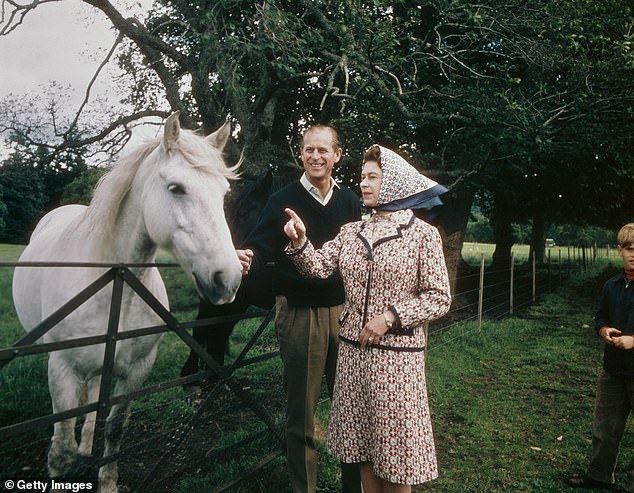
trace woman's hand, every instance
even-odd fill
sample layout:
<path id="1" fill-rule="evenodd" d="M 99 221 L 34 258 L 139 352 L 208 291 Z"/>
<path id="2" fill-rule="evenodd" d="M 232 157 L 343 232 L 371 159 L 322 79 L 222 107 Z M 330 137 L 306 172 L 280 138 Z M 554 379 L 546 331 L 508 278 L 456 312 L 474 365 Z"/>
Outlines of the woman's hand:
<path id="1" fill-rule="evenodd" d="M 380 313 L 368 321 L 362 330 L 360 336 L 359 341 L 361 345 L 361 349 L 366 349 L 367 345 L 379 344 L 380 338 L 389 330 L 383 313 Z"/>
<path id="2" fill-rule="evenodd" d="M 291 208 L 286 208 L 285 211 L 291 218 L 284 226 L 284 231 L 291 241 L 294 249 L 297 249 L 304 245 L 306 241 L 306 227 L 297 214 Z"/>

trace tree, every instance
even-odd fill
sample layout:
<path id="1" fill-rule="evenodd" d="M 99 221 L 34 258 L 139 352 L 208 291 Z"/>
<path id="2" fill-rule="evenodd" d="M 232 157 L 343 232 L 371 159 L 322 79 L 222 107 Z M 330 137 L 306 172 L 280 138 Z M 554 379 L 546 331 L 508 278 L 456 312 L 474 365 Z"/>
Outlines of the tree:
<path id="1" fill-rule="evenodd" d="M 490 215 L 496 229 L 496 260 L 508 261 L 513 240 L 511 222 L 521 222 L 533 224 L 533 240 L 538 260 L 543 258 L 544 232 L 551 223 L 602 224 L 621 222 L 627 214 L 621 194 L 632 186 L 632 161 L 626 150 L 633 145 L 633 96 L 632 8 L 623 6 L 622 2 L 529 2 L 523 16 L 517 16 L 516 30 L 511 37 L 500 37 L 496 45 L 514 69 L 505 72 L 512 78 L 506 83 L 498 77 L 478 81 L 471 91 L 462 91 L 463 113 L 481 121 L 481 125 L 468 127 L 454 137 L 452 152 L 467 152 L 482 158 L 481 171 L 472 176 L 474 185 L 491 197 Z M 615 201 L 606 201 L 605 197 L 614 197 Z"/>
<path id="2" fill-rule="evenodd" d="M 474 2 L 397 0 L 388 4 L 376 1 L 288 0 L 249 2 L 242 0 L 159 0 L 144 21 L 124 17 L 108 0 L 84 0 L 107 16 L 121 35 L 107 58 L 115 56 L 128 74 L 130 112 L 95 134 L 94 139 L 148 114 L 163 115 L 178 109 L 187 127 L 216 128 L 228 114 L 236 124 L 238 144 L 245 152 L 244 177 L 261 174 L 265 168 L 293 161 L 298 138 L 306 124 L 330 120 L 341 129 L 354 162 L 369 143 L 378 142 L 395 148 L 452 189 L 453 198 L 462 208 L 453 223 L 465 225 L 472 198 L 477 190 L 492 197 L 497 239 L 496 259 L 505 259 L 513 242 L 511 222 L 542 223 L 583 220 L 576 198 L 595 185 L 591 156 L 598 153 L 605 164 L 603 193 L 613 193 L 614 176 L 624 176 L 631 164 L 625 151 L 632 142 L 632 7 L 616 0 L 510 1 Z M 6 0 L 3 33 L 17 27 L 27 13 L 45 0 L 22 5 Z M 92 141 L 93 137 L 72 138 L 64 132 L 61 146 L 71 147 Z M 592 216 L 608 217 L 610 208 L 597 201 Z M 613 142 L 615 151 L 600 147 L 601 142 Z M 459 234 L 453 250 L 460 251 L 461 241 Z M 610 128 L 600 128 L 607 119 Z"/>
<path id="3" fill-rule="evenodd" d="M 106 168 L 91 167 L 65 186 L 62 193 L 60 203 L 63 204 L 67 204 L 74 203 L 88 205 L 92 198 L 94 190 L 102 176 L 107 172 Z"/>
<path id="4" fill-rule="evenodd" d="M 7 221 L 0 240 L 12 243 L 24 243 L 28 238 L 38 219 L 47 211 L 60 205 L 62 195 L 66 186 L 85 172 L 87 165 L 84 157 L 85 149 L 77 148 L 55 149 L 34 143 L 29 137 L 30 133 L 15 132 L 7 141 L 11 148 L 11 155 L 0 164 L 0 184 L 5 189 L 3 200 L 7 213 Z"/>
<path id="5" fill-rule="evenodd" d="M 46 196 L 43 176 L 34 167 L 26 165 L 21 161 L 20 156 L 15 153 L 2 164 L 0 176 L 0 186 L 5 191 L 2 199 L 7 211 L 6 225 L 0 236 L 0 242 L 21 244 L 27 241 L 37 220 L 41 215 L 46 203 Z"/>
<path id="6" fill-rule="evenodd" d="M 0 235 L 3 235 L 6 227 L 6 222 L 8 214 L 7 208 L 3 200 L 4 191 L 2 185 L 0 185 Z"/>

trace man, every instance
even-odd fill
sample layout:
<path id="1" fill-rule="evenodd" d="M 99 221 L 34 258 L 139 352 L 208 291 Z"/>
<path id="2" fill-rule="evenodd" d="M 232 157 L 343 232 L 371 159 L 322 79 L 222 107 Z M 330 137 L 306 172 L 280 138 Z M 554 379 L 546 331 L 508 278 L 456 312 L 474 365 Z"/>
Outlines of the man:
<path id="1" fill-rule="evenodd" d="M 334 166 L 340 161 L 342 153 L 337 132 L 330 126 L 318 125 L 310 128 L 304 134 L 301 147 L 301 158 L 305 172 L 301 178 L 271 196 L 264 208 L 258 224 L 245 242 L 246 249 L 237 251 L 246 273 L 251 269 L 260 269 L 268 261 L 276 262 L 273 272 L 273 286 L 276 296 L 276 327 L 283 367 L 284 382 L 287 398 L 287 419 L 286 423 L 287 459 L 293 492 L 310 493 L 316 492 L 316 477 L 317 457 L 314 416 L 319 399 L 322 377 L 325 373 L 329 392 L 332 397 L 338 347 L 339 320 L 344 300 L 344 291 L 341 278 L 338 273 L 325 280 L 305 279 L 296 270 L 283 251 L 289 242 L 282 229 L 287 220 L 285 209 L 289 207 L 299 213 L 309 228 L 311 241 L 318 248 L 336 235 L 343 224 L 360 219 L 360 200 L 351 190 L 339 187 L 332 177 Z M 342 465 L 342 480 L 344 493 L 361 492 L 357 465 Z"/>

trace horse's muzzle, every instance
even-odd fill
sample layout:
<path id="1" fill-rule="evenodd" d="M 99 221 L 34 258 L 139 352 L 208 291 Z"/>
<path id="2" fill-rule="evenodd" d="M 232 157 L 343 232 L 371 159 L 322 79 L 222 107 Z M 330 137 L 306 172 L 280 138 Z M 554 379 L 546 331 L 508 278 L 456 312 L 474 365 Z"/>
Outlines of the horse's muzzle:
<path id="1" fill-rule="evenodd" d="M 235 274 L 231 272 L 223 271 L 217 271 L 212 275 L 211 282 L 206 283 L 201 281 L 199 277 L 194 272 L 194 277 L 199 294 L 213 304 L 218 305 L 230 303 L 234 300 L 241 281 L 241 273 Z"/>

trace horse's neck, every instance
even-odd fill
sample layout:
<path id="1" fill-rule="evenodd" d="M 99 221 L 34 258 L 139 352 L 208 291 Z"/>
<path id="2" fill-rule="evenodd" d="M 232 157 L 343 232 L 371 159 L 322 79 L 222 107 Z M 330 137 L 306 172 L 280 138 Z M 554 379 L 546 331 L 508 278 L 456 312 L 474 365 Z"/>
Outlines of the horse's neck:
<path id="1" fill-rule="evenodd" d="M 131 194 L 122 203 L 117 219 L 109 231 L 104 232 L 108 237 L 97 235 L 93 247 L 103 261 L 110 262 L 137 263 L 153 262 L 159 247 L 151 241 L 144 223 L 139 196 Z"/>

